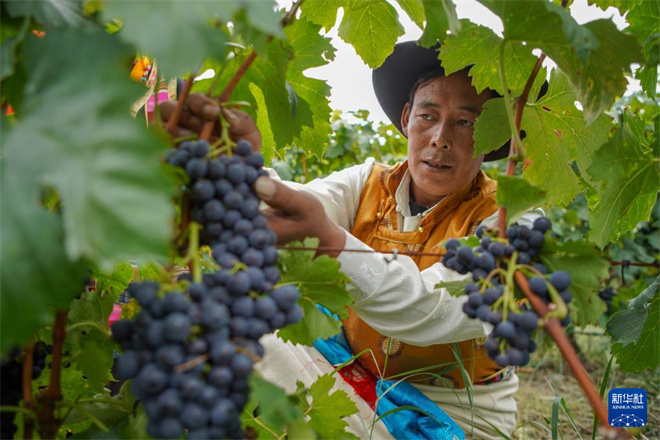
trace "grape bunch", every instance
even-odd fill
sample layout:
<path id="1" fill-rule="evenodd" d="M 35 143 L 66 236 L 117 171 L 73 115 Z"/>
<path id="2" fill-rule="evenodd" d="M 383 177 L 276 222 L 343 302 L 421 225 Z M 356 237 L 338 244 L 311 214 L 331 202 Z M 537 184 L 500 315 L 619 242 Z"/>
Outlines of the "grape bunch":
<path id="1" fill-rule="evenodd" d="M 605 302 L 607 308 L 606 311 L 606 315 L 611 315 L 612 311 L 612 301 L 614 297 L 617 293 L 611 286 L 609 286 L 599 291 L 598 292 L 598 297 Z"/>
<path id="2" fill-rule="evenodd" d="M 18 348 L 14 348 L 9 353 L 7 359 L 3 359 L 0 363 L 0 406 L 17 406 L 22 399 L 23 361 L 23 352 Z M 34 346 L 33 356 L 32 375 L 33 380 L 37 379 L 46 365 L 47 356 L 52 354 L 52 345 L 48 345 L 39 340 Z M 12 439 L 18 428 L 14 423 L 15 412 L 2 412 L 0 416 L 0 438 L 5 439 Z"/>
<path id="3" fill-rule="evenodd" d="M 302 319 L 302 310 L 297 303 L 299 292 L 294 285 L 277 286 L 281 276 L 277 266 L 278 252 L 275 246 L 276 237 L 258 209 L 259 201 L 251 186 L 259 175 L 263 174 L 263 158 L 252 150 L 249 143 L 240 141 L 236 147 L 237 156 L 208 159 L 209 145 L 204 141 L 184 143 L 168 155 L 168 163 L 184 168 L 191 181 L 186 190 L 190 195 L 192 219 L 204 226 L 203 242 L 211 247 L 220 269 L 206 274 L 196 283 L 189 274 L 182 277 L 187 289 L 160 294 L 161 287 L 155 282 L 132 283 L 128 290 L 142 308 L 134 320 L 120 320 L 112 326 L 113 337 L 123 350 L 115 368 L 117 379 L 133 379 L 131 390 L 142 401 L 149 420 L 147 429 L 151 436 L 157 438 L 178 438 L 186 433 L 190 439 L 224 438 L 243 438 L 239 415 L 248 400 L 249 390 L 247 382 L 255 361 L 265 354 L 259 340 L 262 336 Z"/>
<path id="4" fill-rule="evenodd" d="M 570 284 L 570 275 L 562 270 L 550 274 L 547 268 L 537 260 L 545 239 L 545 234 L 552 226 L 549 219 L 542 217 L 535 221 L 532 228 L 523 225 L 513 224 L 506 229 L 506 241 L 496 238 L 496 231 L 489 231 L 481 225 L 475 233 L 480 240 L 479 246 L 473 249 L 469 246 L 463 245 L 456 239 L 449 239 L 445 245 L 447 251 L 442 261 L 446 267 L 462 274 L 471 273 L 473 282 L 466 285 L 464 289 L 467 299 L 463 305 L 463 311 L 470 318 L 493 324 L 494 329 L 485 345 L 488 355 L 501 366 L 512 365 L 522 366 L 529 362 L 530 354 L 536 350 L 536 345 L 532 338 L 532 333 L 539 325 L 539 315 L 526 304 L 521 303 L 511 280 L 507 283 L 507 271 L 511 268 L 522 271 L 528 279 L 530 290 L 548 304 L 552 303 L 565 305 L 571 301 L 572 295 L 568 289 Z M 565 326 L 570 323 L 570 317 L 567 312 L 560 322 Z"/>

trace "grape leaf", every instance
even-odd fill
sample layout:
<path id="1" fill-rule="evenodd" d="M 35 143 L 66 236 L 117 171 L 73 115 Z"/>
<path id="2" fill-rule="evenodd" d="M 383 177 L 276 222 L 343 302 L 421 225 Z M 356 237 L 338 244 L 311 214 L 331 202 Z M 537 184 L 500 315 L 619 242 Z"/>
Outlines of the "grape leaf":
<path id="1" fill-rule="evenodd" d="M 437 41 L 444 41 L 448 31 L 454 34 L 458 33 L 461 29 L 462 23 L 458 19 L 454 3 L 448 0 L 422 0 L 426 21 L 426 25 L 423 33 L 418 43 L 420 46 L 429 47 L 435 45 Z"/>
<path id="2" fill-rule="evenodd" d="M 608 277 L 609 264 L 591 244 L 585 242 L 571 241 L 563 244 L 549 243 L 544 244 L 540 258 L 543 264 L 552 272 L 560 270 L 568 272 L 571 277 L 571 283 L 569 288 L 573 293 L 573 300 L 569 305 L 574 322 L 579 326 L 590 324 L 598 324 L 601 316 L 605 309 L 605 305 L 596 294 L 600 287 L 600 280 Z"/>
<path id="3" fill-rule="evenodd" d="M 344 5 L 345 0 L 306 0 L 301 3 L 301 17 L 313 23 L 320 25 L 327 31 L 331 29 L 336 24 L 338 9 Z"/>
<path id="4" fill-rule="evenodd" d="M 574 105 L 575 95 L 565 75 L 555 69 L 552 73 L 547 93 L 534 105 L 527 107 L 523 115 L 522 127 L 527 136 L 523 142 L 527 147 L 527 165 L 522 175 L 531 183 L 546 191 L 549 203 L 567 205 L 580 190 L 577 177 L 570 164 L 570 160 L 576 160 L 580 169 L 585 170 L 589 167 L 597 149 L 605 142 L 610 124 L 608 116 L 602 116 L 587 128 L 579 111 Z M 588 182 L 590 177 L 585 176 Z"/>
<path id="5" fill-rule="evenodd" d="M 648 0 L 642 1 L 640 0 L 635 3 L 631 2 L 626 2 L 630 8 L 630 12 L 626 16 L 626 20 L 629 24 L 625 31 L 632 33 L 637 39 L 640 44 L 644 44 L 651 35 L 660 32 L 660 1 L 656 0 Z"/>
<path id="6" fill-rule="evenodd" d="M 2 25 L 0 28 L 1 43 L 0 50 L 0 59 L 2 59 L 0 66 L 0 80 L 4 80 L 15 72 L 15 67 L 17 60 L 16 53 L 20 44 L 23 40 L 25 33 L 29 28 L 29 20 L 15 19 L 10 19 L 3 17 Z"/>
<path id="7" fill-rule="evenodd" d="M 265 164 L 269 164 L 276 155 L 277 147 L 269 118 L 268 109 L 263 91 L 254 83 L 250 83 L 249 86 L 250 91 L 256 102 L 256 122 L 262 137 L 261 153 L 264 158 Z"/>
<path id="8" fill-rule="evenodd" d="M 355 414 L 358 410 L 354 402 L 350 400 L 348 395 L 345 391 L 337 389 L 331 395 L 330 393 L 335 383 L 335 378 L 329 374 L 320 376 L 310 387 L 309 392 L 312 398 L 309 409 L 305 413 L 309 415 L 309 423 L 316 432 L 320 434 L 320 438 L 329 439 L 356 439 L 358 437 L 344 430 L 349 425 L 343 418 Z"/>
<path id="9" fill-rule="evenodd" d="M 373 69 L 379 67 L 392 52 L 399 36 L 404 34 L 403 26 L 398 22 L 398 15 L 394 7 L 384 0 L 371 0 L 369 1 L 350 1 L 343 3 L 344 15 L 338 30 L 339 37 L 347 43 L 351 44 L 364 63 Z"/>
<path id="10" fill-rule="evenodd" d="M 101 295 L 97 292 L 84 293 L 79 299 L 72 302 L 68 316 L 67 346 L 78 367 L 83 373 L 87 380 L 88 386 L 93 390 L 102 391 L 108 382 L 112 380 L 110 370 L 114 362 L 113 353 L 115 346 L 111 339 L 107 321 L 112 310 L 115 299 L 110 295 Z"/>
<path id="11" fill-rule="evenodd" d="M 325 81 L 309 78 L 303 74 L 308 69 L 325 65 L 335 57 L 335 50 L 329 39 L 320 35 L 320 26 L 300 18 L 284 30 L 287 40 L 295 52 L 295 57 L 287 67 L 287 80 L 295 90 L 297 95 L 309 103 L 313 119 L 313 126 L 304 126 L 300 135 L 295 143 L 309 153 L 321 157 L 328 143 L 332 130 L 330 124 L 331 109 L 329 103 L 330 88 Z"/>
<path id="12" fill-rule="evenodd" d="M 606 330 L 612 337 L 612 343 L 621 344 L 621 348 L 625 348 L 629 344 L 636 344 L 638 341 L 648 317 L 649 305 L 653 300 L 657 294 L 660 287 L 660 278 L 657 278 L 652 284 L 634 299 L 629 302 L 628 309 L 618 311 L 613 315 L 607 323 Z"/>
<path id="13" fill-rule="evenodd" d="M 425 17 L 424 8 L 420 0 L 396 0 L 398 4 L 401 8 L 408 16 L 420 29 L 424 29 L 424 25 Z"/>
<path id="14" fill-rule="evenodd" d="M 584 109 L 584 116 L 588 124 L 593 123 L 603 111 L 609 109 L 616 98 L 622 95 L 628 85 L 623 72 L 630 72 L 630 64 L 641 60 L 641 53 L 638 45 L 633 38 L 620 32 L 610 20 L 598 20 L 580 25 L 562 7 L 544 0 L 509 1 L 479 0 L 500 17 L 505 24 L 504 35 L 505 39 L 526 42 L 529 47 L 540 49 L 550 57 L 569 78 Z"/>
<path id="15" fill-rule="evenodd" d="M 24 344 L 37 329 L 52 322 L 54 316 L 53 307 L 66 308 L 72 299 L 83 290 L 88 270 L 83 262 L 70 260 L 64 250 L 64 230 L 61 217 L 39 206 L 39 193 L 35 183 L 25 181 L 32 176 L 22 173 L 22 167 L 5 147 L 6 154 L 0 162 L 2 169 L 2 196 L 0 200 L 2 216 L 0 235 L 1 239 L 0 270 L 0 353 L 6 353 L 12 346 Z"/>
<path id="16" fill-rule="evenodd" d="M 240 20 L 239 13 L 252 26 L 268 34 L 276 35 L 280 33 L 279 21 L 280 15 L 275 9 L 275 3 L 270 0 L 259 1 L 229 0 L 214 2 L 195 0 L 171 0 L 164 2 L 131 2 L 117 1 L 107 2 L 103 16 L 108 22 L 118 18 L 123 24 L 118 35 L 124 40 L 133 44 L 150 56 L 157 59 L 160 67 L 167 77 L 180 76 L 199 67 L 205 57 L 214 54 L 221 56 L 228 38 L 226 34 L 212 24 L 217 20 L 227 22 L 236 19 Z"/>
<path id="17" fill-rule="evenodd" d="M 8 15 L 12 17 L 31 17 L 42 25 L 52 29 L 79 26 L 83 22 L 82 11 L 82 3 L 78 0 L 30 0 L 26 1 L 15 1 L 3 2 L 3 5 Z"/>
<path id="18" fill-rule="evenodd" d="M 232 100 L 255 102 L 255 96 L 251 91 L 250 83 L 255 84 L 262 92 L 256 91 L 256 96 L 260 99 L 263 94 L 263 102 L 259 102 L 260 107 L 266 107 L 258 117 L 258 128 L 268 139 L 272 136 L 277 150 L 282 150 L 292 143 L 294 137 L 299 135 L 303 126 L 314 127 L 313 115 L 310 106 L 301 96 L 297 96 L 297 107 L 295 116 L 290 101 L 290 96 L 286 86 L 287 79 L 286 74 L 288 64 L 293 57 L 292 49 L 279 41 L 273 40 L 268 45 L 265 52 L 256 58 L 236 87 L 232 95 Z M 252 50 L 247 50 L 229 61 L 219 82 L 221 84 L 227 84 L 243 62 L 250 54 Z M 267 123 L 264 115 L 268 116 Z"/>
<path id="19" fill-rule="evenodd" d="M 500 46 L 504 42 L 491 29 L 472 23 L 468 20 L 462 20 L 462 29 L 458 34 L 449 36 L 442 45 L 439 57 L 447 75 L 463 69 L 467 66 L 471 66 L 468 74 L 472 77 L 472 84 L 479 94 L 486 88 L 503 93 L 499 73 Z M 535 64 L 537 59 L 532 53 L 530 48 L 517 42 L 507 41 L 504 48 L 504 68 L 506 75 L 508 89 L 516 96 L 522 92 Z"/>
<path id="20" fill-rule="evenodd" d="M 5 158 L 41 184 L 49 185 L 56 189 L 62 198 L 67 253 L 70 259 L 88 257 L 103 270 L 111 270 L 116 262 L 129 259 L 156 258 L 167 254 L 173 211 L 170 204 L 170 185 L 158 165 L 163 144 L 129 115 L 127 109 L 145 91 L 141 86 L 130 81 L 121 66 L 131 53 L 112 37 L 99 30 L 93 33 L 76 31 L 52 32 L 44 39 L 30 38 L 26 47 L 26 63 L 34 66 L 28 73 L 26 109 L 20 122 L 12 131 L 5 147 Z M 105 55 L 94 63 L 88 63 L 101 52 Z"/>
<path id="21" fill-rule="evenodd" d="M 658 66 L 648 67 L 650 66 L 643 66 L 635 72 L 635 78 L 639 80 L 643 91 L 644 91 L 650 99 L 655 99 L 657 86 L 658 82 Z"/>
<path id="22" fill-rule="evenodd" d="M 434 286 L 434 290 L 435 289 L 445 288 L 452 297 L 459 297 L 465 295 L 464 289 L 467 284 L 471 283 L 471 279 L 467 280 L 453 281 L 443 282 L 439 283 Z"/>
<path id="23" fill-rule="evenodd" d="M 259 406 L 259 419 L 278 433 L 284 430 L 287 426 L 301 421 L 304 423 L 303 412 L 295 405 L 295 400 L 286 395 L 284 390 L 260 377 L 254 374 L 249 377 L 248 381 L 251 392 L 251 397 Z"/>
<path id="24" fill-rule="evenodd" d="M 284 340 L 299 344 L 310 345 L 318 338 L 328 338 L 340 332 L 340 322 L 317 309 L 317 303 L 324 306 L 343 320 L 347 317 L 346 307 L 354 301 L 345 286 L 349 279 L 339 269 L 339 263 L 334 259 L 324 256 L 314 258 L 315 251 L 288 251 L 283 248 L 280 252 L 280 263 L 282 267 L 282 284 L 296 284 L 300 290 L 301 296 L 298 302 L 303 309 L 304 319 L 296 324 L 290 325 L 279 331 L 279 336 Z M 318 239 L 308 239 L 301 243 L 291 243 L 289 247 L 298 247 L 315 248 L 318 244 Z"/>
<path id="25" fill-rule="evenodd" d="M 588 238 L 601 247 L 615 239 L 631 225 L 647 219 L 653 206 L 658 189 L 657 184 L 660 178 L 658 166 L 660 159 L 654 156 L 648 144 L 640 134 L 631 128 L 640 120 L 638 116 L 626 113 L 613 138 L 601 147 L 597 152 L 591 165 L 587 171 L 594 179 L 602 182 L 599 190 L 600 200 L 590 213 L 591 230 Z M 631 212 L 638 214 L 636 218 L 624 217 Z M 627 221 L 620 223 L 623 217 Z"/>
<path id="26" fill-rule="evenodd" d="M 610 7 L 616 7 L 623 14 L 632 7 L 645 1 L 646 0 L 588 0 L 588 5 L 594 5 L 601 9 L 605 11 Z"/>
<path id="27" fill-rule="evenodd" d="M 497 204 L 501 207 L 506 209 L 507 224 L 518 215 L 525 212 L 530 208 L 542 205 L 546 198 L 546 192 L 517 177 L 511 177 L 504 175 L 498 176 L 497 199 Z"/>
<path id="28" fill-rule="evenodd" d="M 474 155 L 486 154 L 496 150 L 511 138 L 511 132 L 509 125 L 504 98 L 494 98 L 485 102 L 480 116 L 476 119 L 474 132 L 473 136 L 475 141 L 474 146 L 475 150 Z"/>
<path id="29" fill-rule="evenodd" d="M 660 295 L 655 295 L 645 311 L 636 315 L 635 319 L 642 320 L 646 314 L 646 318 L 644 324 L 636 343 L 632 344 L 614 343 L 612 346 L 612 352 L 616 357 L 621 369 L 626 372 L 638 372 L 649 369 L 652 370 L 656 368 L 660 365 Z"/>
<path id="30" fill-rule="evenodd" d="M 92 278 L 95 278 L 97 283 L 96 287 L 96 291 L 101 293 L 110 297 L 112 302 L 116 302 L 118 300 L 119 296 L 126 288 L 131 281 L 133 281 L 134 275 L 133 268 L 129 262 L 120 262 L 111 273 L 94 273 Z"/>

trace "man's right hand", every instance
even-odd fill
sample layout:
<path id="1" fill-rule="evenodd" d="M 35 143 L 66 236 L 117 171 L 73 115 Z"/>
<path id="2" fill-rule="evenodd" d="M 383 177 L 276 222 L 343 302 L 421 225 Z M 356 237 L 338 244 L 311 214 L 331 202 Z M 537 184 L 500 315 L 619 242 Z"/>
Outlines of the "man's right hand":
<path id="1" fill-rule="evenodd" d="M 299 241 L 307 237 L 319 237 L 319 247 L 328 248 L 317 252 L 321 254 L 326 254 L 332 257 L 339 255 L 345 244 L 345 233 L 343 229 L 333 222 L 327 215 L 322 204 L 313 196 L 302 191 L 296 190 L 268 177 L 262 176 L 255 183 L 255 189 L 259 197 L 272 208 L 264 212 L 268 220 L 270 229 L 274 231 L 278 238 L 278 243 L 283 244 L 293 241 Z"/>
<path id="2" fill-rule="evenodd" d="M 211 141 L 216 140 L 220 135 L 219 115 L 222 110 L 225 119 L 230 123 L 229 136 L 233 141 L 246 140 L 252 144 L 254 151 L 261 151 L 261 135 L 253 118 L 245 112 L 235 109 L 221 108 L 216 101 L 201 93 L 194 93 L 189 96 L 173 135 L 177 138 L 201 133 L 204 124 L 209 121 L 217 122 L 211 137 Z M 169 101 L 160 104 L 161 118 L 166 125 L 174 113 L 177 101 Z"/>

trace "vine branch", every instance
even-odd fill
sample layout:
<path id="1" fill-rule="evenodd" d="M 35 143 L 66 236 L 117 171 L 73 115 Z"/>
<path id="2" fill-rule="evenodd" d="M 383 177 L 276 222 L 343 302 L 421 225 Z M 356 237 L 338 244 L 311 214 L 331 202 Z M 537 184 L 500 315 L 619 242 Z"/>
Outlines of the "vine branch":
<path id="1" fill-rule="evenodd" d="M 34 344 L 32 341 L 26 346 L 22 367 L 22 391 L 24 406 L 29 410 L 33 410 L 34 406 L 32 398 L 32 372 L 34 353 Z M 34 423 L 32 419 L 24 419 L 24 436 L 26 440 L 32 439 L 32 434 Z"/>
<path id="2" fill-rule="evenodd" d="M 40 409 L 38 415 L 41 436 L 46 439 L 55 438 L 59 425 L 59 421 L 55 414 L 56 403 L 62 399 L 61 386 L 61 366 L 63 354 L 64 343 L 66 335 L 66 325 L 68 310 L 64 309 L 57 309 L 53 333 L 53 351 L 51 365 L 51 373 L 49 386 L 45 393 L 43 404 Z"/>

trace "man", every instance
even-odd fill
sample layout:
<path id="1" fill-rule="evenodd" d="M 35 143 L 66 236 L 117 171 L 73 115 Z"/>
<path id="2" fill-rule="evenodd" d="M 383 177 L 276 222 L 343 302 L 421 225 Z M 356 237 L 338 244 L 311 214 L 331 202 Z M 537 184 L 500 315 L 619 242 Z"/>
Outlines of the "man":
<path id="1" fill-rule="evenodd" d="M 370 418 L 369 399 L 349 377 L 357 376 L 359 382 L 370 372 L 377 377 L 405 379 L 454 419 L 468 435 L 478 438 L 500 438 L 492 426 L 508 434 L 515 428 L 516 404 L 512 397 L 518 386 L 518 379 L 510 369 L 500 367 L 487 357 L 482 346 L 491 329 L 489 325 L 466 317 L 462 311 L 463 298 L 453 298 L 446 290 L 433 287 L 439 282 L 460 279 L 459 275 L 447 269 L 433 256 L 385 258 L 379 253 L 358 253 L 351 250 L 402 251 L 437 254 L 444 239 L 471 235 L 479 224 L 495 225 L 497 210 L 495 196 L 496 184 L 480 170 L 484 155 L 474 157 L 473 138 L 474 124 L 486 101 L 495 95 L 489 89 L 477 95 L 465 70 L 445 77 L 434 49 L 425 49 L 409 42 L 398 44 L 393 53 L 373 75 L 375 93 L 387 115 L 408 140 L 408 160 L 392 167 L 376 164 L 371 160 L 304 185 L 284 184 L 264 177 L 256 181 L 255 189 L 270 207 L 269 223 L 282 243 L 313 236 L 319 238 L 323 252 L 338 259 L 342 269 L 351 280 L 350 290 L 355 300 L 344 326 L 346 341 L 353 354 L 368 350 L 339 381 L 338 387 L 349 391 L 359 405 L 362 418 Z M 318 376 L 334 369 L 314 347 L 296 347 L 271 338 L 263 341 L 268 353 L 260 368 L 263 375 L 292 391 L 298 379 L 309 385 Z M 370 427 L 358 418 L 349 421 L 352 432 L 365 437 L 370 436 Z M 380 423 L 373 438 L 392 438 Z M 507 154 L 503 147 L 486 158 L 492 160 Z M 522 222 L 531 222 L 536 215 L 530 214 Z"/>

